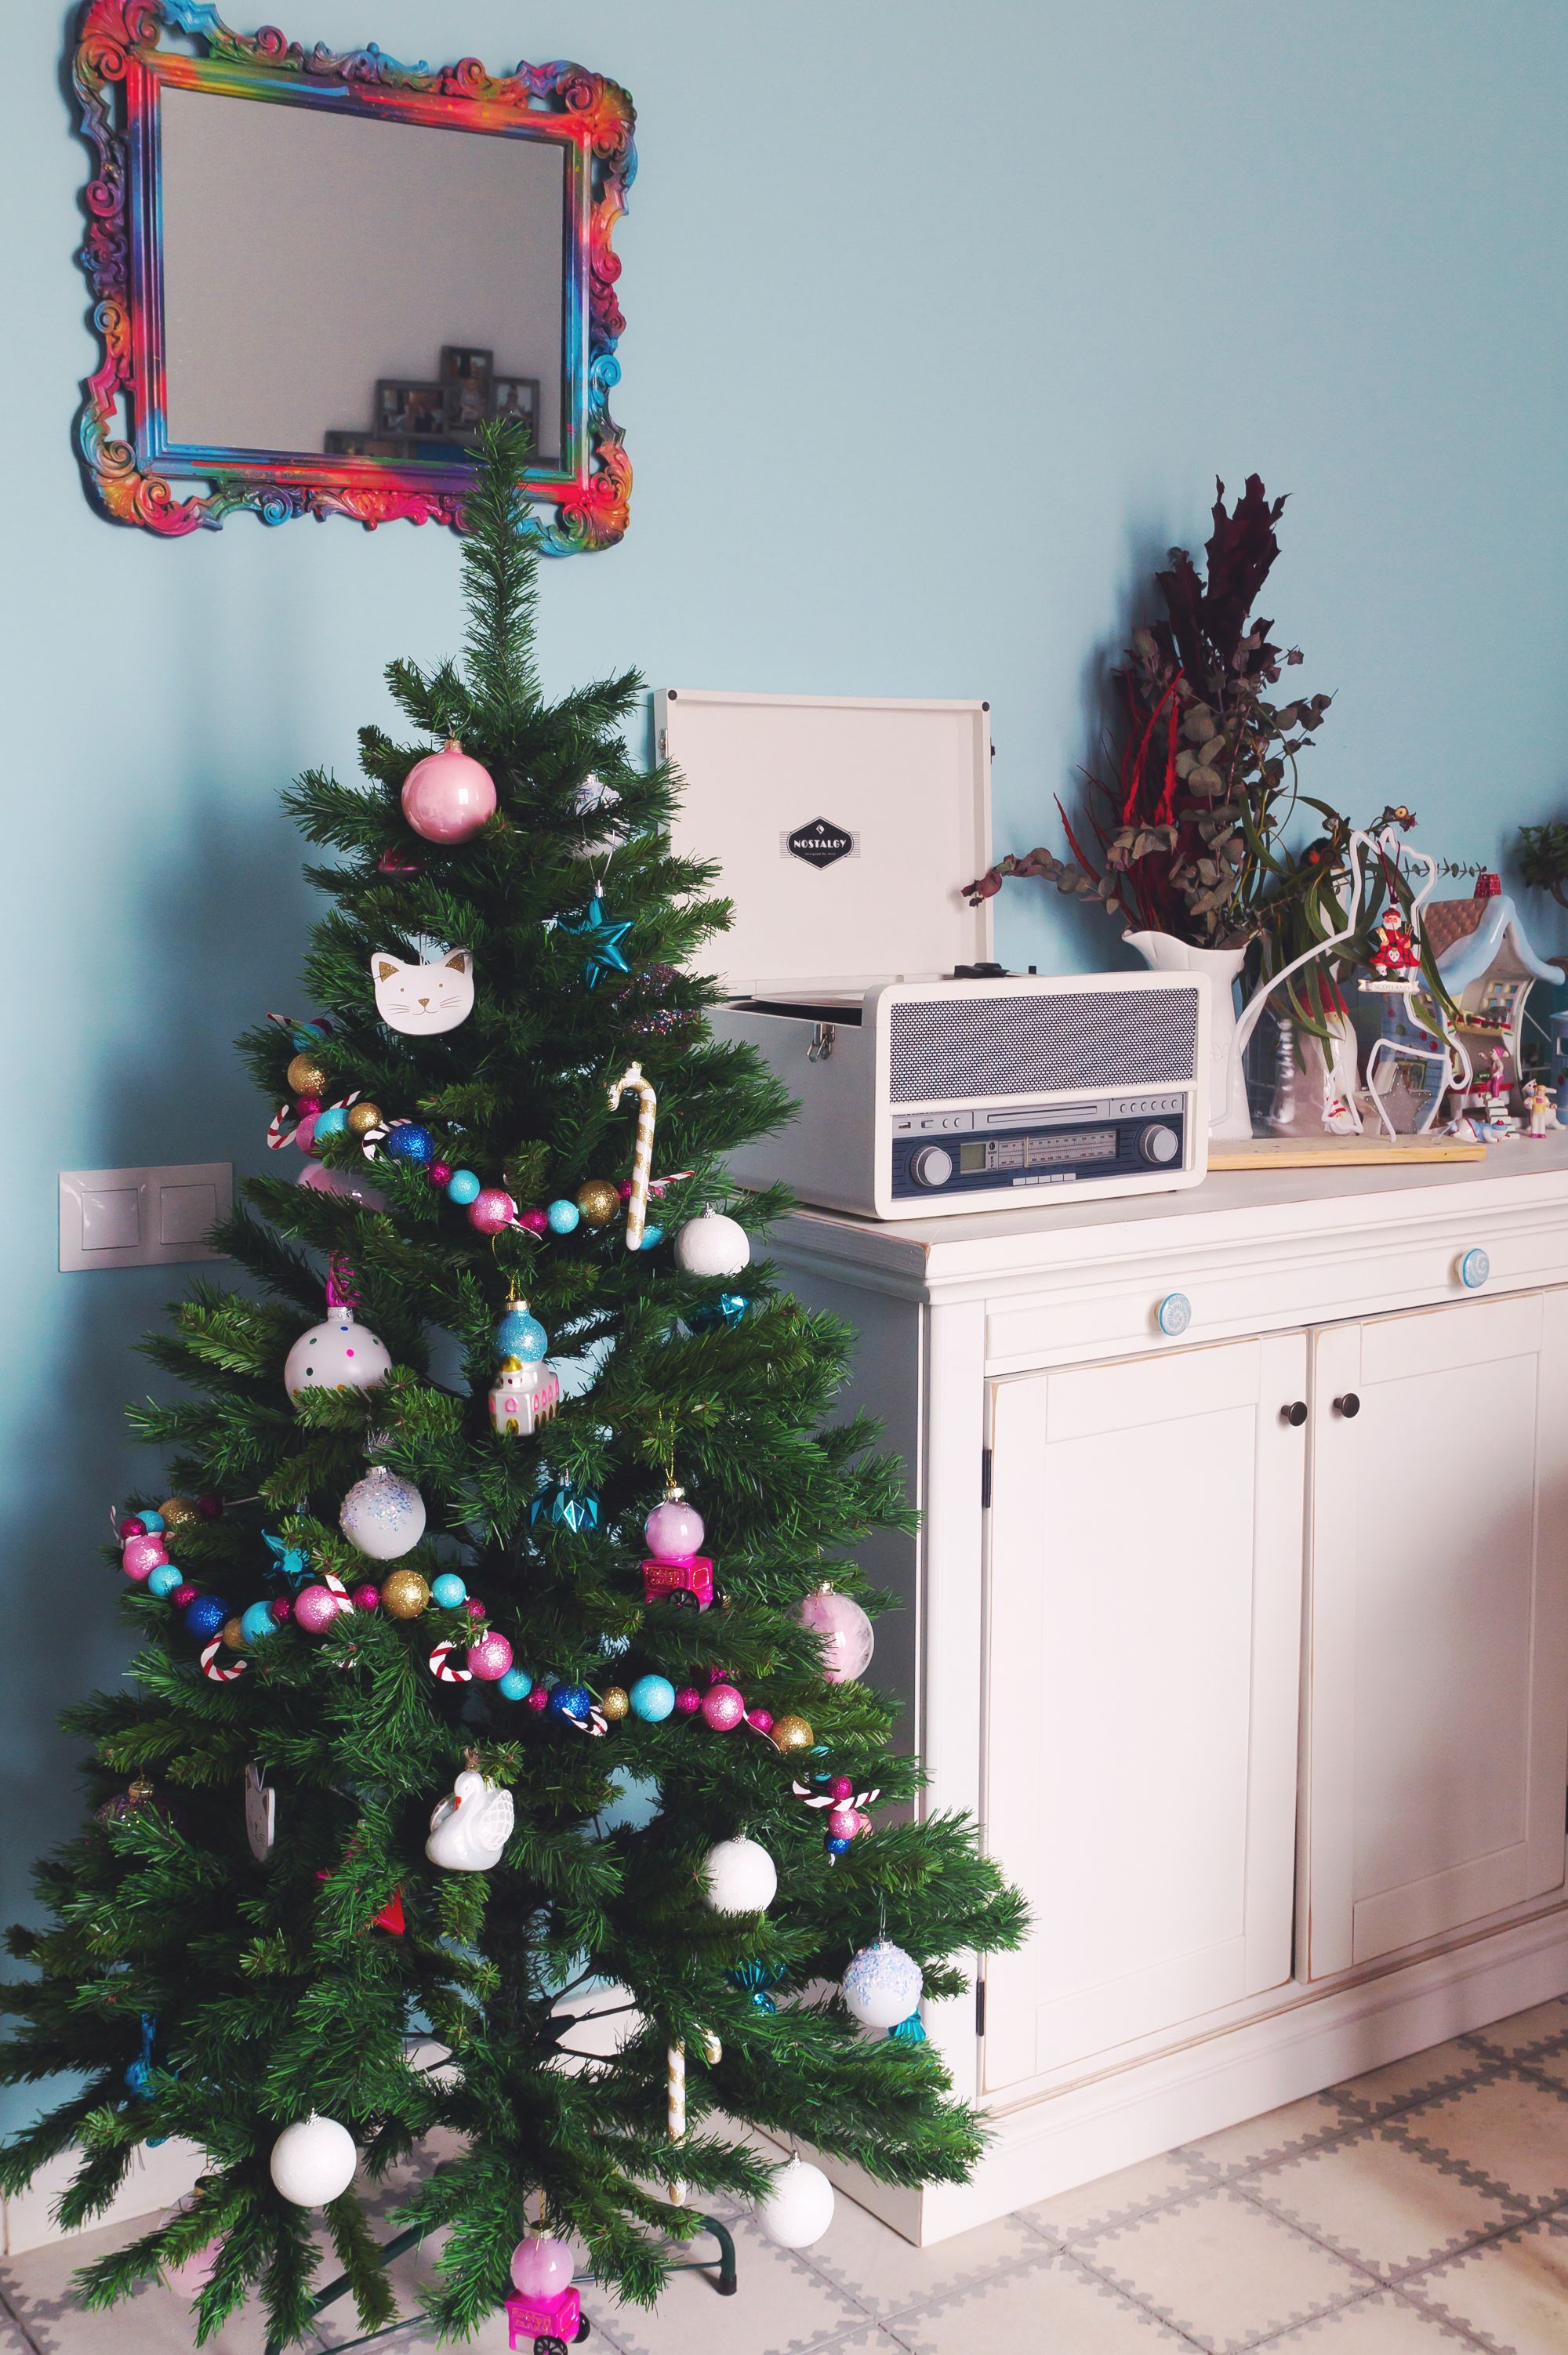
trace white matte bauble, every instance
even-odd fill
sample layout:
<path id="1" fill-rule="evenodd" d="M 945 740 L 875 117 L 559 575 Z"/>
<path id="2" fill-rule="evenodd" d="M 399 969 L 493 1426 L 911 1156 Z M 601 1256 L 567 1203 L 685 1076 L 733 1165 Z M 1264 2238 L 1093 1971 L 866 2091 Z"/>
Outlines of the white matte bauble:
<path id="1" fill-rule="evenodd" d="M 270 2159 L 271 2177 L 280 2196 L 293 2204 L 306 2208 L 325 2205 L 347 2190 L 355 2175 L 358 2155 L 352 2137 L 340 2122 L 313 2114 L 309 2118 L 286 2127 L 273 2145 Z"/>
<path id="2" fill-rule="evenodd" d="M 342 1532 L 361 1553 L 380 1562 L 399 1559 L 419 1542 L 426 1528 L 426 1508 L 416 1487 L 384 1465 L 375 1465 L 346 1496 L 339 1514 Z"/>
<path id="3" fill-rule="evenodd" d="M 889 2030 L 912 2016 L 922 1998 L 923 1983 L 920 1966 L 903 1950 L 885 1938 L 856 1954 L 843 1976 L 842 1991 L 847 2008 L 862 2025 L 879 2030 Z"/>
<path id="4" fill-rule="evenodd" d="M 719 1277 L 738 1274 L 751 1263 L 751 1247 L 748 1235 L 736 1220 L 709 1208 L 678 1230 L 675 1241 L 675 1255 L 682 1271 L 701 1277 Z"/>
<path id="5" fill-rule="evenodd" d="M 753 2207 L 754 2219 L 766 2238 L 783 2249 L 802 2249 L 822 2239 L 832 2221 L 835 2204 L 832 2185 L 820 2169 L 795 2157 L 775 2172 L 769 2193 Z"/>
<path id="6" fill-rule="evenodd" d="M 773 1859 L 760 1844 L 742 1836 L 720 1843 L 710 1849 L 701 1869 L 708 1904 L 720 1914 L 741 1915 L 765 1912 L 777 1891 L 777 1873 Z"/>
<path id="7" fill-rule="evenodd" d="M 379 1385 L 391 1369 L 391 1359 L 383 1343 L 366 1327 L 357 1322 L 348 1307 L 336 1307 L 325 1321 L 306 1330 L 293 1344 L 285 1361 L 284 1384 L 291 1400 L 307 1391 L 340 1389 L 370 1389 Z"/>

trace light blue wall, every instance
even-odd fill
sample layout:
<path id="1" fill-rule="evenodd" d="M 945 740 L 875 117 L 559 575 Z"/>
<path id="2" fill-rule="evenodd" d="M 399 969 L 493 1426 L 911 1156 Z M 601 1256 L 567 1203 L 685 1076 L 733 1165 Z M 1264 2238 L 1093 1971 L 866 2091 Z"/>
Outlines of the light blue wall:
<path id="1" fill-rule="evenodd" d="M 558 687 L 602 664 L 689 685 L 991 698 L 999 848 L 1050 837 L 1050 796 L 1085 752 L 1085 698 L 1155 558 L 1201 537 L 1214 473 L 1292 493 L 1271 613 L 1308 657 L 1301 682 L 1338 693 L 1311 782 L 1358 816 L 1403 797 L 1445 854 L 1497 860 L 1517 824 L 1567 802 L 1563 237 L 1568 15 L 1557 0 L 929 0 L 651 1 L 277 0 L 287 31 L 340 48 L 371 37 L 399 57 L 574 55 L 624 80 L 638 101 L 643 172 L 624 229 L 624 421 L 638 476 L 630 538 L 614 552 L 551 568 L 545 581 L 543 666 Z M 74 1803 L 54 1710 L 123 1657 L 97 1538 L 132 1473 L 118 1412 L 144 1380 L 130 1345 L 173 1286 L 159 1273 L 57 1274 L 54 1174 L 60 1167 L 221 1156 L 254 1164 L 265 1114 L 238 1079 L 227 1042 L 261 1007 L 292 1007 L 307 901 L 275 790 L 306 762 L 352 763 L 354 727 L 387 714 L 379 672 L 392 653 L 437 657 L 457 637 L 456 545 L 431 530 L 249 523 L 172 545 L 99 521 L 79 486 L 69 419 L 91 349 L 73 252 L 85 162 L 60 91 L 61 18 L 37 4 L 8 20 L 1 136 L 8 260 L 5 587 L 9 927 L 0 1439 L 7 1528 L 0 1582 L 0 1726 L 9 1917 L 28 1851 L 65 1828 Z M 1000 904 L 1001 951 L 1014 962 L 1106 956 L 1104 930 L 1062 931 L 1045 895 L 1021 886 Z"/>

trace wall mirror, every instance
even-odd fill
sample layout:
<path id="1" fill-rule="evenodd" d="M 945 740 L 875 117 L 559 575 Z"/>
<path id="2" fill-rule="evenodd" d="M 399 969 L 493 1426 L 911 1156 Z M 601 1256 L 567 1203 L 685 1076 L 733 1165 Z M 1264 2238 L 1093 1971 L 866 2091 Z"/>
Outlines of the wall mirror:
<path id="1" fill-rule="evenodd" d="M 460 526 L 478 424 L 494 414 L 524 419 L 533 437 L 526 477 L 541 546 L 559 554 L 613 544 L 626 527 L 631 471 L 608 406 L 623 326 L 612 238 L 635 167 L 628 94 L 607 79 L 561 62 L 492 77 L 473 59 L 440 69 L 399 64 L 373 47 L 341 55 L 292 42 L 270 27 L 247 36 L 228 29 L 208 0 L 87 0 L 74 54 L 74 80 L 98 168 L 84 197 L 90 223 L 82 252 L 103 352 L 79 417 L 79 442 L 95 494 L 114 518 L 176 537 L 246 509 L 269 523 L 338 514 L 371 527 L 396 517 Z"/>

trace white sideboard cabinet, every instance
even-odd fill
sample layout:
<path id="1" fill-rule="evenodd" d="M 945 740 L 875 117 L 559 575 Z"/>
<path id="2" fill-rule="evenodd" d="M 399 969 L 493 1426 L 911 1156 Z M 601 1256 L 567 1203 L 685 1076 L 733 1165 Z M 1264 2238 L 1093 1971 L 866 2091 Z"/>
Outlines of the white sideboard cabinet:
<path id="1" fill-rule="evenodd" d="M 1028 1945 L 984 1962 L 974 1998 L 928 2007 L 927 2030 L 991 2132 L 973 2183 L 910 2192 L 831 2171 L 911 2240 L 933 2241 L 1568 1989 L 1568 1136 L 1492 1147 L 1487 1162 L 1218 1175 L 1190 1194 L 891 1225 L 798 1210 L 776 1231 L 774 1257 L 794 1291 L 856 1328 L 854 1400 L 880 1416 L 924 1516 L 918 1537 L 876 1540 L 866 1566 L 906 1607 L 880 1624 L 875 1674 L 901 1693 L 934 1809 L 963 1808 L 1032 1908 Z"/>

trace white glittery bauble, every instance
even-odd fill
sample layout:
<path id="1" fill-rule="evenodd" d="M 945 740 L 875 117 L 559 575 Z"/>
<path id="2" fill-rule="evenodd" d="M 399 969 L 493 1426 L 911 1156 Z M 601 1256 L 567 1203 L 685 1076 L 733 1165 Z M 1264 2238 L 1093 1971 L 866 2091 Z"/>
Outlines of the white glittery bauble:
<path id="1" fill-rule="evenodd" d="M 353 1319 L 350 1310 L 335 1308 L 328 1318 L 302 1334 L 290 1350 L 284 1368 L 284 1387 L 292 1399 L 307 1391 L 344 1388 L 369 1389 L 380 1383 L 392 1368 L 389 1354 L 378 1337 Z"/>
<path id="2" fill-rule="evenodd" d="M 416 1486 L 384 1466 L 377 1465 L 348 1491 L 340 1511 L 340 1529 L 360 1552 L 379 1562 L 398 1560 L 420 1541 L 426 1526 L 426 1508 Z"/>
<path id="3" fill-rule="evenodd" d="M 705 1278 L 739 1274 L 751 1262 L 751 1246 L 747 1233 L 737 1221 L 724 1214 L 709 1209 L 679 1229 L 675 1240 L 676 1261 L 684 1272 Z"/>
<path id="4" fill-rule="evenodd" d="M 330 2202 L 348 2188 L 356 2172 L 357 2155 L 353 2137 L 339 2122 L 315 2115 L 285 2128 L 273 2144 L 269 2168 L 274 2186 L 283 2199 L 300 2207 L 317 2207 Z"/>
<path id="5" fill-rule="evenodd" d="M 715 1912 L 725 1914 L 749 1914 L 766 1911 L 777 1891 L 777 1873 L 773 1859 L 760 1844 L 742 1837 L 721 1842 L 709 1850 L 702 1869 L 707 1902 Z"/>
<path id="6" fill-rule="evenodd" d="M 923 1977 L 919 1965 L 904 1950 L 889 1941 L 881 1940 L 856 1954 L 843 1976 L 842 1993 L 848 2009 L 864 2026 L 885 2030 L 899 2025 L 914 2012 L 923 1996 Z"/>
<path id="7" fill-rule="evenodd" d="M 832 2222 L 835 2202 L 832 2185 L 821 2169 L 795 2157 L 775 2173 L 769 2193 L 753 2206 L 755 2221 L 766 2237 L 783 2249 L 799 2249 L 812 2244 L 822 2238 Z"/>

